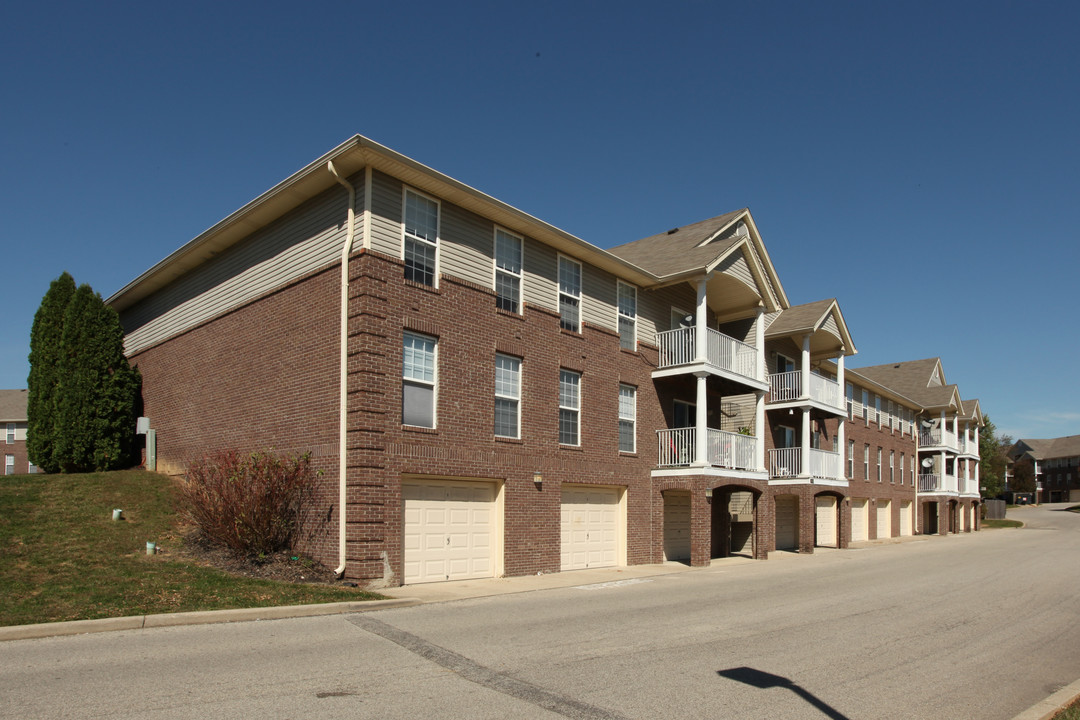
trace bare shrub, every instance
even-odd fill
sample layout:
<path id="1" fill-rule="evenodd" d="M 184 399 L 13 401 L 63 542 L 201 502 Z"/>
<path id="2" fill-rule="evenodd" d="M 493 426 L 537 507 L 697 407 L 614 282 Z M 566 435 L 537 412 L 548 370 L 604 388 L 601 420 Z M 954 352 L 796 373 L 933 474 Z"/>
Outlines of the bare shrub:
<path id="1" fill-rule="evenodd" d="M 309 455 L 282 455 L 272 451 L 242 452 L 238 450 L 223 450 L 211 453 L 192 463 L 181 486 L 183 510 L 209 540 L 241 554 L 254 555 L 267 554 L 292 547 L 298 535 L 305 507 L 312 497 L 316 473 L 312 468 Z"/>

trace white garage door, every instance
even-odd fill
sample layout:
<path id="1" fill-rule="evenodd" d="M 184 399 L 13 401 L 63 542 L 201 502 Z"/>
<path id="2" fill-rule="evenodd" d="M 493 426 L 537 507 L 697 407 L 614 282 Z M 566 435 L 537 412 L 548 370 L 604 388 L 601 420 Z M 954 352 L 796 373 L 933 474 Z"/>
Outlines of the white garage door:
<path id="1" fill-rule="evenodd" d="M 959 505 L 957 515 L 958 519 L 957 532 L 963 532 L 967 524 L 967 520 L 968 510 L 967 506 Z"/>
<path id="2" fill-rule="evenodd" d="M 615 488 L 580 488 L 563 486 L 561 516 L 561 570 L 567 570 L 613 566 L 617 565 L 620 533 L 619 490 Z"/>
<path id="3" fill-rule="evenodd" d="M 900 509 L 900 536 L 912 536 L 912 503 L 909 501 L 902 501 Z"/>
<path id="4" fill-rule="evenodd" d="M 867 504 L 867 499 L 852 499 L 851 504 L 851 541 L 854 542 L 864 541 L 868 539 Z"/>
<path id="5" fill-rule="evenodd" d="M 798 545 L 798 496 L 780 495 L 775 497 L 776 519 L 776 550 L 795 549 Z"/>
<path id="6" fill-rule="evenodd" d="M 836 523 L 837 511 L 836 498 L 831 496 L 822 496 L 815 499 L 817 545 L 827 547 L 837 547 L 837 528 Z"/>
<path id="7" fill-rule="evenodd" d="M 1072 503 L 1080 502 L 1080 489 L 1074 489 L 1070 491 L 1069 502 L 1074 502 Z"/>
<path id="8" fill-rule="evenodd" d="M 891 501 L 887 500 L 879 500 L 877 508 L 877 533 L 876 537 L 880 539 L 889 538 L 892 536 L 892 524 L 891 520 L 892 516 L 891 505 Z"/>
<path id="9" fill-rule="evenodd" d="M 686 491 L 666 491 L 664 495 L 664 551 L 666 560 L 689 560 L 691 556 L 690 525 L 690 493 Z"/>
<path id="10" fill-rule="evenodd" d="M 402 483 L 402 492 L 404 503 L 404 580 L 406 584 L 489 577 L 494 577 L 494 551 L 497 522 L 495 515 L 496 486 L 491 483 L 432 480 Z"/>

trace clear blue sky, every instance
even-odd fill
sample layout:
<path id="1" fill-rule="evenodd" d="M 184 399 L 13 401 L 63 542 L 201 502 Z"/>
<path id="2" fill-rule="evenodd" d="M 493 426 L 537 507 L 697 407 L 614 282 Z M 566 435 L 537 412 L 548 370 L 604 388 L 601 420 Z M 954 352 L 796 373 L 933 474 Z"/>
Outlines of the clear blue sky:
<path id="1" fill-rule="evenodd" d="M 937 356 L 965 398 L 977 397 L 1000 430 L 1021 438 L 1080 434 L 1076 273 L 1080 272 L 1080 42 L 1080 2 L 830 2 L 248 3 L 14 3 L 0 16 L 0 289 L 0 387 L 26 387 L 29 326 L 49 282 L 66 269 L 106 297 L 200 232 L 350 136 L 361 133 L 604 248 L 749 205 L 793 304 L 837 297 L 859 350 L 852 367 Z"/>

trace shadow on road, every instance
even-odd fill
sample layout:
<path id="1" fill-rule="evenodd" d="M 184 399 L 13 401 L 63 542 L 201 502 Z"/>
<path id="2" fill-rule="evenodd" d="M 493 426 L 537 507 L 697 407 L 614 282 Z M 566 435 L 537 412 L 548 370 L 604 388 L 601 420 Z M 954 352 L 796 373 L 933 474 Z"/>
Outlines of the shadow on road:
<path id="1" fill-rule="evenodd" d="M 747 667 L 739 667 L 726 670 L 716 671 L 719 676 L 733 680 L 761 689 L 778 687 L 790 689 L 830 718 L 837 720 L 851 720 L 807 690 L 792 681 L 788 678 Z"/>

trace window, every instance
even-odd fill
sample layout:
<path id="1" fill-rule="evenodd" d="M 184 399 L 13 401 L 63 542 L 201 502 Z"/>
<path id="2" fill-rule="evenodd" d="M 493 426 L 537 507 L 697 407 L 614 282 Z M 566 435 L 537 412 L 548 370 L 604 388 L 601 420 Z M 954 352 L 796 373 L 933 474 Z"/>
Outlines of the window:
<path id="1" fill-rule="evenodd" d="M 877 451 L 877 462 L 876 469 L 877 481 L 880 483 L 882 480 L 882 448 L 878 446 Z"/>
<path id="2" fill-rule="evenodd" d="M 494 433 L 498 437 L 519 438 L 520 416 L 521 359 L 496 353 L 495 376 Z"/>
<path id="3" fill-rule="evenodd" d="M 875 394 L 874 398 L 875 404 L 875 415 L 877 424 L 880 429 L 881 426 L 881 413 L 882 399 L 880 395 Z"/>
<path id="4" fill-rule="evenodd" d="M 636 451 L 636 388 L 629 385 L 620 384 L 619 389 L 619 448 L 620 452 L 632 453 Z"/>
<path id="5" fill-rule="evenodd" d="M 696 405 L 684 401 L 676 400 L 673 403 L 673 428 L 686 428 L 695 427 L 696 423 Z"/>
<path id="6" fill-rule="evenodd" d="M 628 350 L 636 350 L 636 287 L 618 281 L 618 325 L 621 347 Z"/>
<path id="7" fill-rule="evenodd" d="M 846 383 L 846 398 L 847 402 L 846 406 L 849 420 L 854 420 L 854 388 L 851 383 Z"/>
<path id="8" fill-rule="evenodd" d="M 568 370 L 560 370 L 559 409 L 559 443 L 567 445 L 579 445 L 580 378 L 580 373 Z"/>
<path id="9" fill-rule="evenodd" d="M 499 309 L 518 314 L 521 310 L 522 258 L 522 239 L 497 228 L 495 232 L 495 250 L 494 254 L 496 302 Z"/>
<path id="10" fill-rule="evenodd" d="M 403 375 L 402 420 L 403 424 L 431 428 L 435 428 L 436 352 L 436 339 L 406 331 L 403 343 Z"/>
<path id="11" fill-rule="evenodd" d="M 864 469 L 864 480 L 868 481 L 870 479 L 869 472 L 869 463 L 870 445 L 865 443 L 864 448 L 864 457 L 863 461 Z"/>
<path id="12" fill-rule="evenodd" d="M 848 446 L 847 469 L 848 467 L 847 475 L 849 478 L 854 479 L 854 464 L 855 442 L 854 440 L 848 440 Z"/>
<path id="13" fill-rule="evenodd" d="M 887 404 L 888 422 L 890 430 L 895 430 L 894 415 L 894 406 L 893 401 L 889 400 Z"/>
<path id="14" fill-rule="evenodd" d="M 15 441 L 15 430 L 16 426 L 15 423 L 6 423 L 6 444 L 13 444 Z"/>
<path id="15" fill-rule="evenodd" d="M 903 485 L 904 483 L 905 456 L 905 455 L 902 451 L 900 454 L 899 471 L 900 484 Z"/>
<path id="16" fill-rule="evenodd" d="M 894 473 L 895 467 L 895 451 L 890 449 L 889 462 L 889 475 L 890 483 L 895 483 L 895 477 Z"/>
<path id="17" fill-rule="evenodd" d="M 5 475 L 13 475 L 15 471 L 15 456 L 12 454 L 5 454 Z"/>
<path id="18" fill-rule="evenodd" d="M 869 395 L 868 391 L 864 389 L 862 392 L 862 407 L 863 412 L 862 413 L 864 422 L 867 426 L 869 423 Z"/>
<path id="19" fill-rule="evenodd" d="M 581 328 L 580 308 L 581 292 L 581 265 L 575 261 L 559 255 L 558 273 L 559 277 L 559 308 L 562 328 L 575 332 L 580 332 Z"/>
<path id="20" fill-rule="evenodd" d="M 38 468 L 32 462 L 28 462 L 28 474 L 34 474 L 38 473 Z"/>
<path id="21" fill-rule="evenodd" d="M 404 203 L 404 236 L 403 257 L 405 265 L 404 274 L 405 279 L 434 287 L 435 281 L 438 230 L 439 222 L 439 203 L 406 188 Z"/>

